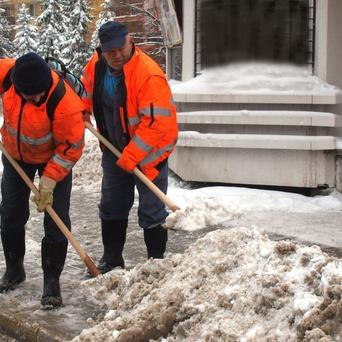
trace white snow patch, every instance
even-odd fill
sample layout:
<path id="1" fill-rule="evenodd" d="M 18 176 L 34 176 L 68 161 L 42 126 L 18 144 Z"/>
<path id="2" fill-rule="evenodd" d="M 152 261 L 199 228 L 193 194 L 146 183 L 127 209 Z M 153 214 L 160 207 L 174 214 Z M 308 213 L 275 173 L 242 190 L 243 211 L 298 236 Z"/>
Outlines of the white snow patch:
<path id="1" fill-rule="evenodd" d="M 193 190 L 169 187 L 168 195 L 176 202 L 181 209 L 170 214 L 167 218 L 165 227 L 181 230 L 191 231 L 201 229 L 210 225 L 216 225 L 236 218 L 243 213 L 247 211 L 276 211 L 306 213 L 328 210 L 342 210 L 342 197 L 339 193 L 334 192 L 326 196 L 320 196 L 308 197 L 299 194 L 277 191 L 252 189 L 235 187 L 205 187 Z"/>
<path id="2" fill-rule="evenodd" d="M 84 189 L 87 190 L 87 188 L 100 188 L 100 183 L 102 178 L 101 157 L 102 156 L 98 139 L 87 129 L 85 131 L 85 146 L 81 157 L 73 169 L 73 186 L 86 188 Z"/>
<path id="3" fill-rule="evenodd" d="M 339 88 L 324 82 L 317 77 L 312 75 L 309 67 L 296 66 L 288 64 L 256 63 L 235 63 L 223 66 L 203 70 L 201 75 L 186 82 L 178 82 L 170 81 L 171 88 L 174 93 L 199 93 L 203 92 L 217 94 L 280 94 L 295 95 L 312 94 L 335 94 L 340 92 Z"/>

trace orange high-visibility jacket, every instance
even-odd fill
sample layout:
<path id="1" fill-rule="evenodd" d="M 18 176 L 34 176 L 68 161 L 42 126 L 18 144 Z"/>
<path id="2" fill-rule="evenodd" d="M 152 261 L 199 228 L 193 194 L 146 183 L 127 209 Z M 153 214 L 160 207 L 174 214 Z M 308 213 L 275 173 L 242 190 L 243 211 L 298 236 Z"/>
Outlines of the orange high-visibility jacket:
<path id="1" fill-rule="evenodd" d="M 133 171 L 135 167 L 139 166 L 146 176 L 152 180 L 160 173 L 156 166 L 167 158 L 173 150 L 177 142 L 178 132 L 176 109 L 168 83 L 165 75 L 156 62 L 155 62 L 138 48 L 135 48 L 133 55 L 129 62 L 125 64 L 123 69 L 126 89 L 126 108 L 120 108 L 120 116 L 123 132 L 128 133 L 130 138 L 128 145 L 124 149 L 119 163 L 127 170 Z M 87 111 L 94 111 L 95 119 L 99 114 L 93 106 L 95 100 L 94 95 L 95 91 L 94 87 L 95 73 L 96 66 L 101 62 L 102 57 L 99 58 L 99 53 L 95 53 L 86 66 L 82 80 L 85 86 L 87 93 L 83 98 Z M 99 131 L 103 134 L 100 127 L 98 127 Z"/>
<path id="2" fill-rule="evenodd" d="M 53 179 L 58 182 L 62 180 L 68 173 L 81 156 L 84 143 L 84 132 L 85 128 L 82 113 L 84 106 L 81 100 L 65 82 L 66 93 L 65 94 L 55 109 L 53 122 L 49 118 L 46 109 L 47 99 L 40 107 L 26 101 L 16 92 L 13 84 L 4 94 L 3 83 L 4 79 L 10 68 L 14 66 L 15 59 L 0 59 L 0 96 L 2 93 L 3 111 L 4 121 L 1 130 L 2 140 L 5 147 L 9 154 L 16 160 L 31 164 L 36 164 L 47 163 L 43 175 Z M 58 83 L 59 76 L 52 70 L 53 84 L 50 90 L 47 98 L 48 99 Z"/>

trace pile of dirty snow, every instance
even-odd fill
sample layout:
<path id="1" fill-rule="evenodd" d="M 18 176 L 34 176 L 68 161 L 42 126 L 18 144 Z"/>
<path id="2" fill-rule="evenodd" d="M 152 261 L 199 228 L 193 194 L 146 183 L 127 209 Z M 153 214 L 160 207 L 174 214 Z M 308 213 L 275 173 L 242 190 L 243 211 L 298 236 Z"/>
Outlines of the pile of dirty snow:
<path id="1" fill-rule="evenodd" d="M 306 247 L 290 241 L 273 242 L 263 233 L 256 229 L 236 228 L 229 230 L 219 230 L 209 233 L 186 250 L 184 254 L 173 254 L 162 260 L 149 260 L 143 264 L 139 264 L 130 271 L 118 270 L 82 283 L 82 288 L 93 300 L 106 305 L 108 310 L 103 320 L 96 322 L 89 319 L 90 328 L 83 331 L 73 341 L 195 341 L 318 341 L 338 341 L 342 339 L 342 260 L 325 255 L 318 247 Z"/>

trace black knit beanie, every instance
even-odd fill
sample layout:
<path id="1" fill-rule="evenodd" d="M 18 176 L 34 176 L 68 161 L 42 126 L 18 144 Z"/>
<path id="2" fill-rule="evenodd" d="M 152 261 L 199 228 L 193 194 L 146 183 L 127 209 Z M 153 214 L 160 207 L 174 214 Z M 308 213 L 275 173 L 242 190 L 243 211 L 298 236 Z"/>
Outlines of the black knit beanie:
<path id="1" fill-rule="evenodd" d="M 26 95 L 36 95 L 44 91 L 48 90 L 51 86 L 53 81 L 50 68 L 46 62 L 38 55 L 34 53 L 30 52 L 20 57 L 16 60 L 15 65 L 11 77 L 14 84 L 16 90 Z"/>

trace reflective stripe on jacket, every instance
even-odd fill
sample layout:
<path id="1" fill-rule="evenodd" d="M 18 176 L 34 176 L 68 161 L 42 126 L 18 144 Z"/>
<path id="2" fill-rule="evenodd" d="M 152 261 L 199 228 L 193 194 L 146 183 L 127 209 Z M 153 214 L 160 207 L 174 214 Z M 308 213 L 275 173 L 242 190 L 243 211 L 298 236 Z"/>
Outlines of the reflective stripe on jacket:
<path id="1" fill-rule="evenodd" d="M 15 159 L 32 164 L 36 164 L 47 163 L 43 173 L 44 175 L 57 181 L 61 181 L 70 171 L 81 155 L 84 144 L 84 130 L 85 128 L 82 113 L 84 106 L 80 99 L 67 84 L 65 84 L 66 92 L 64 96 L 57 106 L 54 115 L 54 121 L 49 120 L 46 110 L 46 106 L 47 100 L 55 88 L 57 84 L 59 77 L 56 73 L 52 71 L 53 83 L 45 102 L 38 106 L 24 100 L 15 90 L 13 85 L 4 93 L 2 98 L 3 104 L 3 111 L 4 121 L 1 129 L 2 141 L 9 154 Z M 14 64 L 15 59 L 0 59 L 0 94 L 3 93 L 2 83 L 8 71 Z"/>
<path id="2" fill-rule="evenodd" d="M 123 132 L 127 129 L 131 140 L 123 150 L 121 160 L 128 170 L 132 170 L 139 165 L 141 169 L 149 179 L 154 179 L 159 173 L 157 168 L 159 164 L 167 158 L 173 150 L 177 141 L 178 131 L 176 112 L 176 108 L 173 101 L 171 91 L 165 75 L 158 65 L 148 56 L 139 49 L 135 47 L 134 53 L 129 62 L 124 65 L 124 75 L 126 90 L 126 107 L 120 107 L 120 115 Z M 86 65 L 82 81 L 84 82 L 87 94 L 83 99 L 87 111 L 94 110 L 94 114 L 97 122 L 103 122 L 102 113 L 94 107 L 95 99 L 97 89 L 94 89 L 94 83 L 98 87 L 103 86 L 95 81 L 95 69 L 104 72 L 105 68 L 97 68 L 100 63 L 105 64 L 97 52 Z M 105 133 L 106 128 L 100 125 L 98 128 L 102 134 Z M 96 74 L 96 78 L 101 77 Z"/>

